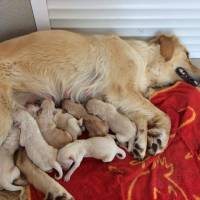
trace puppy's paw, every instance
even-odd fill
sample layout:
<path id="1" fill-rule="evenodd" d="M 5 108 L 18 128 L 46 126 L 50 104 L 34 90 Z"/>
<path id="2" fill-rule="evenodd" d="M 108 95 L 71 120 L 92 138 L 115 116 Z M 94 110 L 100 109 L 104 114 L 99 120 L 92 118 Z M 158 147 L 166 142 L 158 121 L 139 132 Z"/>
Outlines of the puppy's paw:
<path id="1" fill-rule="evenodd" d="M 168 141 L 169 137 L 168 134 L 167 134 L 165 129 L 153 128 L 149 130 L 148 131 L 148 140 L 147 151 L 149 155 L 155 155 L 162 152 L 166 148 Z"/>
<path id="2" fill-rule="evenodd" d="M 67 182 L 69 181 L 71 177 L 67 174 L 66 174 L 64 178 L 64 181 Z"/>

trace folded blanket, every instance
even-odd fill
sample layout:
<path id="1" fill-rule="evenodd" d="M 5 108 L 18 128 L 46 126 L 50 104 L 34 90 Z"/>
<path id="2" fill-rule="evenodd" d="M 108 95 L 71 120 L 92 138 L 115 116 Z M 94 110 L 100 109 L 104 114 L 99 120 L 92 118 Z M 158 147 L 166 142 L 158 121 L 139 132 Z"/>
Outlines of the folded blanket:
<path id="1" fill-rule="evenodd" d="M 73 175 L 68 183 L 64 183 L 61 179 L 60 184 L 64 185 L 71 194 L 78 200 L 134 200 L 170 200 L 174 199 L 179 200 L 200 200 L 200 114 L 200 91 L 192 86 L 183 82 L 179 82 L 171 87 L 156 93 L 152 99 L 152 103 L 154 104 L 169 115 L 172 122 L 172 126 L 169 144 L 167 149 L 161 154 L 154 157 L 149 157 L 141 162 L 133 160 L 132 156 L 128 154 L 126 160 L 119 160 L 116 158 L 112 163 L 106 163 L 93 159 L 84 159 L 81 165 Z M 29 187 L 29 200 L 42 200 L 44 196 L 32 187 Z"/>

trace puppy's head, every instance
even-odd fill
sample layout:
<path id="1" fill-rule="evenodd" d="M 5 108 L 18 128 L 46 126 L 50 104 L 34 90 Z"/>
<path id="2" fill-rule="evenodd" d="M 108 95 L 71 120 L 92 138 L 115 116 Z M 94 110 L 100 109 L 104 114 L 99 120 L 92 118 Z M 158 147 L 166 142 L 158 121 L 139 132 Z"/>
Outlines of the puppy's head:
<path id="1" fill-rule="evenodd" d="M 55 108 L 55 105 L 53 100 L 49 99 L 45 99 L 45 101 L 44 99 L 41 105 L 41 109 L 46 109 L 44 110 L 52 111 L 52 113 Z"/>
<path id="2" fill-rule="evenodd" d="M 37 115 L 35 114 L 39 111 L 40 107 L 36 105 L 32 104 L 28 104 L 26 105 L 26 109 L 32 116 Z"/>
<path id="3" fill-rule="evenodd" d="M 154 80 L 154 84 L 158 86 L 166 85 L 171 84 L 179 80 L 183 80 L 195 86 L 199 86 L 200 82 L 200 70 L 191 63 L 187 49 L 184 46 L 178 39 L 177 37 L 173 36 L 160 35 L 155 39 L 151 41 L 155 45 L 159 48 L 159 54 L 161 55 L 156 55 L 156 57 L 160 57 L 160 59 L 154 58 L 156 62 L 152 62 L 150 68 L 151 73 Z"/>

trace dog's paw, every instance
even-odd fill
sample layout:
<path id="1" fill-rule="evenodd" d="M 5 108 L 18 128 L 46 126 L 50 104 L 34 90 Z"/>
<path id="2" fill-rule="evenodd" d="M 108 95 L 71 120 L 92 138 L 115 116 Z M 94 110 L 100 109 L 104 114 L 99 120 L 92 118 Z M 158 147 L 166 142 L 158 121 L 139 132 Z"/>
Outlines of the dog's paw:
<path id="1" fill-rule="evenodd" d="M 146 154 L 146 146 L 142 144 L 142 145 L 136 141 L 136 142 L 133 146 L 132 154 L 133 154 L 134 159 L 139 160 L 143 160 Z"/>
<path id="2" fill-rule="evenodd" d="M 134 159 L 141 160 L 143 160 L 146 154 L 147 142 L 147 132 L 143 129 L 139 129 L 137 133 L 137 135 L 134 142 L 132 152 Z"/>
<path id="3" fill-rule="evenodd" d="M 46 197 L 45 200 L 75 200 L 74 197 L 68 194 L 54 194 L 49 192 Z"/>
<path id="4" fill-rule="evenodd" d="M 57 200 L 76 200 L 72 197 L 69 198 L 64 195 L 60 196 L 58 196 L 54 199 Z"/>
<path id="5" fill-rule="evenodd" d="M 162 152 L 166 148 L 168 141 L 169 137 L 168 134 L 167 134 L 165 129 L 153 128 L 149 130 L 148 131 L 148 138 L 147 151 L 149 155 L 153 155 L 152 156 Z"/>

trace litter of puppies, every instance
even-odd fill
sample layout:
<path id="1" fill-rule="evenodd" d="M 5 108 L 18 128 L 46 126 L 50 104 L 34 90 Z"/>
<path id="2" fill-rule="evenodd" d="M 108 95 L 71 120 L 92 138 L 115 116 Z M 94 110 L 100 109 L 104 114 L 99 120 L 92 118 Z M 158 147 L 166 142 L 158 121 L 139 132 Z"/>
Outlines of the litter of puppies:
<path id="1" fill-rule="evenodd" d="M 15 110 L 13 116 L 13 124 L 9 134 L 6 140 L 0 147 L 0 156 L 2 164 L 0 168 L 0 189 L 5 189 L 11 191 L 23 190 L 23 185 L 15 185 L 16 180 L 21 180 L 23 175 L 27 182 L 33 185 L 45 194 L 48 200 L 48 196 L 54 197 L 59 193 L 61 198 L 64 195 L 68 199 L 74 199 L 66 190 L 57 184 L 57 188 L 55 188 L 56 182 L 45 174 L 55 168 L 58 174 L 57 179 L 63 178 L 63 169 L 68 170 L 64 177 L 64 181 L 69 181 L 71 176 L 80 165 L 84 157 L 89 157 L 99 159 L 105 162 L 111 162 L 116 157 L 123 160 L 126 156 L 125 150 L 117 146 L 118 143 L 124 144 L 135 137 L 136 131 L 135 124 L 126 117 L 117 111 L 112 105 L 96 99 L 89 100 L 85 106 L 74 102 L 68 99 L 64 99 L 61 104 L 61 108 L 56 108 L 54 101 L 49 98 L 44 100 L 39 104 L 28 104 Z M 79 138 L 86 129 L 90 138 L 84 139 Z M 41 182 L 42 179 L 48 181 L 48 185 Z M 116 145 L 115 140 L 118 141 Z M 108 131 L 111 130 L 112 134 Z"/>

